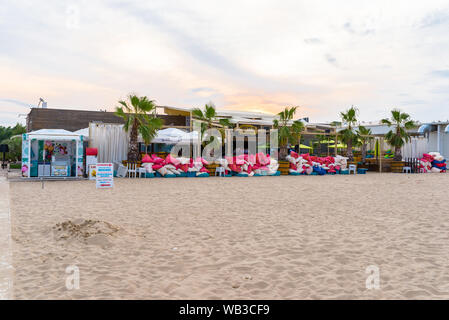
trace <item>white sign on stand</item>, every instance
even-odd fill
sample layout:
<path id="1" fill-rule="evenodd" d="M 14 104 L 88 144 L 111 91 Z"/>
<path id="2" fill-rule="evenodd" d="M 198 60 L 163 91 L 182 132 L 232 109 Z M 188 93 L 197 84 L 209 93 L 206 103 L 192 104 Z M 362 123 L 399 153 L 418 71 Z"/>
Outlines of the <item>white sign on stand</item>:
<path id="1" fill-rule="evenodd" d="M 98 163 L 96 166 L 96 188 L 112 188 L 113 186 L 113 171 L 114 167 L 112 163 Z"/>

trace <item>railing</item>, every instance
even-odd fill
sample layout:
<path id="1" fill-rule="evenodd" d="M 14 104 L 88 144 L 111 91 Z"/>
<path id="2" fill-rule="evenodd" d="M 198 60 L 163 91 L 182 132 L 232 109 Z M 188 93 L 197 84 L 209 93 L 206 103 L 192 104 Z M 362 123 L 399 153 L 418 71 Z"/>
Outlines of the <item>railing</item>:
<path id="1" fill-rule="evenodd" d="M 411 168 L 411 172 L 414 173 L 421 173 L 420 166 L 420 160 L 417 158 L 405 158 L 405 162 L 404 166 L 409 167 Z"/>

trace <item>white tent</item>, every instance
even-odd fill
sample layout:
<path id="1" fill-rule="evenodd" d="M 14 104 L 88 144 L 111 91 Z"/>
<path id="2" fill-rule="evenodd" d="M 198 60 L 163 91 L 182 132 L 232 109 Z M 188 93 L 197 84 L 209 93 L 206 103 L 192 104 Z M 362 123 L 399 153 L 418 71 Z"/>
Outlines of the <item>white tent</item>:
<path id="1" fill-rule="evenodd" d="M 76 168 L 76 176 L 81 176 L 83 173 L 83 157 L 84 149 L 83 145 L 84 135 L 61 129 L 42 129 L 31 132 L 22 134 L 22 172 L 25 177 L 31 177 L 32 153 L 32 145 L 38 141 L 58 141 L 67 143 L 74 142 L 74 149 L 71 155 L 73 157 Z M 71 163 L 66 160 L 66 166 L 70 172 Z"/>
<path id="2" fill-rule="evenodd" d="M 86 140 L 88 139 L 89 135 L 89 128 L 82 128 L 84 129 L 80 129 L 76 131 L 73 132 L 76 134 L 83 135 Z"/>

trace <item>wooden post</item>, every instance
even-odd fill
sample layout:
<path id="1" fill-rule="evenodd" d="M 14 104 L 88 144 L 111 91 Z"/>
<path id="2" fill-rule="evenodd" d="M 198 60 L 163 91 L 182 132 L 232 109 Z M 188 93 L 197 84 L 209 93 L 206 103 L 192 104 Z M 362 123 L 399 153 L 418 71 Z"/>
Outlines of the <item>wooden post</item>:
<path id="1" fill-rule="evenodd" d="M 379 158 L 379 172 L 382 173 L 382 161 L 383 145 L 383 137 L 379 137 L 379 156 L 378 154 Z"/>
<path id="2" fill-rule="evenodd" d="M 337 146 L 338 142 L 338 134 L 336 133 L 335 137 L 335 141 L 334 146 L 335 156 L 339 155 L 338 154 L 338 150 Z"/>

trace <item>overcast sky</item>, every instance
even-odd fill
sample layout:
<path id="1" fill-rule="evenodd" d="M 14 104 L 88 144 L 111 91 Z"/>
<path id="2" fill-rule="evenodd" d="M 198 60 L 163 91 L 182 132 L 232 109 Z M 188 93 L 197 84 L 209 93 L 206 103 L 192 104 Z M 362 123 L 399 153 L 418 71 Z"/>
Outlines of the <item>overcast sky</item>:
<path id="1" fill-rule="evenodd" d="M 449 120 L 449 1 L 392 1 L 310 1 L 249 1 L 245 0 L 209 1 L 192 0 L 136 1 L 49 0 L 17 1 L 0 0 L 0 125 L 9 125 L 24 120 L 23 114 L 43 96 L 50 108 L 104 109 L 113 110 L 118 100 L 133 92 L 155 99 L 159 105 L 199 107 L 212 100 L 218 108 L 277 113 L 285 106 L 300 105 L 297 117 L 309 116 L 312 122 L 337 120 L 340 111 L 354 105 L 359 108 L 361 121 L 379 121 L 394 106 L 410 113 L 414 119 L 424 121 Z"/>

